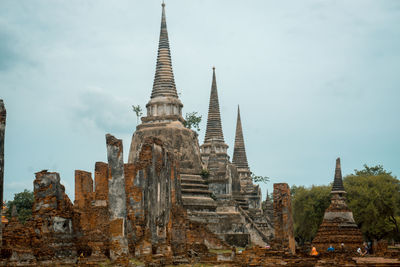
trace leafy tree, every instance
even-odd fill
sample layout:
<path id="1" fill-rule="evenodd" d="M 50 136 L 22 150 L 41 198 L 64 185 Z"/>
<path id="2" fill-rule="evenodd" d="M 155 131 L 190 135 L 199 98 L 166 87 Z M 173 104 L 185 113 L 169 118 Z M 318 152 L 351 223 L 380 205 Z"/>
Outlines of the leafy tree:
<path id="1" fill-rule="evenodd" d="M 291 188 L 293 217 L 294 225 L 294 232 L 295 238 L 300 244 L 304 244 L 304 242 L 310 242 L 315 236 L 322 221 L 325 210 L 327 209 L 330 203 L 330 196 L 331 186 L 313 186 L 310 189 L 303 186 L 292 186 Z"/>
<path id="2" fill-rule="evenodd" d="M 266 183 L 270 181 L 270 178 L 266 176 L 258 176 L 252 173 L 251 176 L 253 182 L 260 183 L 260 182 L 262 183 Z"/>
<path id="3" fill-rule="evenodd" d="M 400 240 L 399 230 L 400 226 L 400 181 L 389 172 L 385 171 L 381 165 L 371 167 L 364 165 L 364 170 L 355 170 L 355 173 L 349 175 L 344 178 L 344 183 L 347 193 L 347 203 L 349 207 L 353 212 L 354 217 L 364 236 L 369 240 L 375 239 L 390 238 Z"/>
<path id="4" fill-rule="evenodd" d="M 195 112 L 190 112 L 185 115 L 185 119 L 184 123 L 183 123 L 186 128 L 191 129 L 195 129 L 198 131 L 200 131 L 200 129 L 199 125 L 201 121 L 202 117 L 203 116 L 196 115 L 199 113 Z"/>
<path id="5" fill-rule="evenodd" d="M 132 108 L 135 113 L 137 117 L 137 124 L 139 124 L 139 119 L 143 114 L 142 109 L 140 105 L 132 105 Z"/>
<path id="6" fill-rule="evenodd" d="M 389 172 L 383 169 L 381 165 L 370 167 L 364 164 L 364 169 L 360 170 L 355 170 L 353 174 L 347 175 L 343 180 L 346 191 L 347 205 L 352 211 L 356 222 L 360 228 L 365 238 L 369 240 L 376 239 L 388 238 L 400 240 L 400 181 Z M 292 186 L 291 190 L 294 227 L 294 232 L 296 240 L 301 243 L 309 241 L 312 241 L 322 221 L 324 213 L 330 202 L 330 197 L 331 185 L 325 186 L 312 186 L 310 189 L 303 186 Z"/>
<path id="7" fill-rule="evenodd" d="M 13 208 L 14 204 L 16 208 L 18 213 L 18 218 L 21 223 L 23 223 L 32 216 L 32 209 L 34 201 L 34 196 L 33 192 L 25 189 L 23 192 L 18 193 L 14 194 L 14 200 L 10 201 L 7 202 L 7 210 L 6 217 L 9 219 L 11 219 L 12 206 Z"/>

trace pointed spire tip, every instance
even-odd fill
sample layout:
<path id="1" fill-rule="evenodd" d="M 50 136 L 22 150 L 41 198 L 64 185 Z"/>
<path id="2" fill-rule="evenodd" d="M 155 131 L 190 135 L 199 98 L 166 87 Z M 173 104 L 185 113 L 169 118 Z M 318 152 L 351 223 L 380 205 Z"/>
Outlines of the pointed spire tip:
<path id="1" fill-rule="evenodd" d="M 341 167 L 340 158 L 339 156 L 336 160 L 336 168 L 340 168 Z"/>

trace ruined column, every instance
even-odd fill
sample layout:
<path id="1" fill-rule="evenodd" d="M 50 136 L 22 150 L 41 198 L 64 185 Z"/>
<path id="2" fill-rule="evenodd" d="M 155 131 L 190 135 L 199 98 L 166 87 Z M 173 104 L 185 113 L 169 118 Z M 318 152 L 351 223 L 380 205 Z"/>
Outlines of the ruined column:
<path id="1" fill-rule="evenodd" d="M 110 169 L 111 175 L 108 182 L 108 194 L 110 218 L 110 255 L 112 260 L 118 262 L 128 261 L 128 245 L 126 233 L 126 203 L 125 180 L 124 173 L 123 150 L 122 139 L 116 139 L 113 135 L 107 134 L 106 137 L 108 164 Z"/>
<path id="2" fill-rule="evenodd" d="M 293 255 L 295 252 L 295 244 L 293 228 L 293 224 L 291 204 L 291 199 L 290 188 L 287 183 L 275 183 L 274 186 L 273 198 L 274 218 L 274 226 L 275 232 L 274 241 L 274 245 L 279 249 L 289 250 Z"/>
<path id="3" fill-rule="evenodd" d="M 75 205 L 80 208 L 84 208 L 88 198 L 89 199 L 91 198 L 87 195 L 93 192 L 93 181 L 91 177 L 91 173 L 89 172 L 84 171 L 80 170 L 75 170 Z"/>
<path id="4" fill-rule="evenodd" d="M 0 99 L 0 201 L 1 205 L 0 216 L 0 221 L 2 217 L 3 207 L 3 193 L 4 187 L 3 189 L 4 181 L 4 142 L 5 136 L 6 116 L 6 110 L 2 99 Z M 2 231 L 3 225 L 2 227 L 2 222 L 0 222 L 0 246 L 2 243 Z"/>

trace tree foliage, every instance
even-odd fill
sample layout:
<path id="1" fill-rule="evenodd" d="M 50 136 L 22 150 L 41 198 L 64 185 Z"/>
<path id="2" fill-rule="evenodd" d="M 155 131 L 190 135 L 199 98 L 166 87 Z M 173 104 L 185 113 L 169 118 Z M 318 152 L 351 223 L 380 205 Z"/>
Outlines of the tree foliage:
<path id="1" fill-rule="evenodd" d="M 353 174 L 347 175 L 343 180 L 346 192 L 347 204 L 352 211 L 356 222 L 360 228 L 365 239 L 369 240 L 386 238 L 391 239 L 400 240 L 399 232 L 400 224 L 400 181 L 389 172 L 383 169 L 381 165 L 370 167 L 364 164 L 364 169 L 360 170 L 355 170 Z M 308 188 L 303 186 L 292 186 L 291 190 L 294 227 L 294 232 L 296 240 L 301 243 L 312 241 L 322 221 L 324 213 L 330 202 L 330 197 L 331 185 L 321 186 L 313 186 Z"/>
<path id="2" fill-rule="evenodd" d="M 25 189 L 23 192 L 18 193 L 14 194 L 14 200 L 10 201 L 7 202 L 7 208 L 6 217 L 11 220 L 11 214 L 13 206 L 15 206 L 18 214 L 18 218 L 21 223 L 23 223 L 32 216 L 32 208 L 34 201 L 34 196 L 33 192 Z"/>
<path id="3" fill-rule="evenodd" d="M 260 182 L 262 183 L 266 183 L 270 181 L 270 178 L 266 176 L 259 176 L 252 173 L 251 176 L 253 182 L 260 183 Z"/>
<path id="4" fill-rule="evenodd" d="M 364 165 L 364 170 L 355 170 L 355 173 L 349 175 L 344 178 L 344 185 L 347 192 L 347 203 L 349 207 L 353 212 L 354 218 L 361 230 L 365 238 L 369 240 L 387 238 L 400 240 L 399 232 L 400 222 L 400 181 L 394 176 L 390 172 L 386 172 L 381 165 L 371 167 Z"/>
<path id="5" fill-rule="evenodd" d="M 185 114 L 185 119 L 184 123 L 183 123 L 186 128 L 192 129 L 192 128 L 198 131 L 200 131 L 200 127 L 199 126 L 202 119 L 202 116 L 199 116 L 197 112 L 190 112 Z"/>
<path id="6" fill-rule="evenodd" d="M 291 190 L 292 198 L 292 207 L 293 213 L 292 213 L 294 224 L 294 233 L 296 241 L 302 244 L 305 242 L 311 242 L 316 234 L 320 224 L 322 223 L 323 216 L 330 203 L 330 196 L 331 186 L 313 186 L 309 188 L 302 186 L 292 186 Z"/>
<path id="7" fill-rule="evenodd" d="M 143 113 L 142 109 L 140 105 L 132 105 L 132 108 L 135 113 L 137 117 L 137 124 L 139 123 L 139 119 L 143 114 Z"/>

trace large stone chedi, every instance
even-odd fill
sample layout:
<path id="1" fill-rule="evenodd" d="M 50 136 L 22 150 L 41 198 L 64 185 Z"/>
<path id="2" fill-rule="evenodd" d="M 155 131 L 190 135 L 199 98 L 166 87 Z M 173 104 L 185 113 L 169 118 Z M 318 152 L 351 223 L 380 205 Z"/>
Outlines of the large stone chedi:
<path id="1" fill-rule="evenodd" d="M 324 251 L 331 245 L 339 249 L 342 243 L 344 243 L 346 249 L 355 251 L 359 247 L 360 247 L 363 241 L 361 232 L 358 228 L 354 220 L 352 211 L 348 207 L 345 202 L 346 198 L 345 199 L 346 192 L 343 185 L 340 161 L 340 157 L 336 161 L 336 167 L 334 181 L 331 193 L 331 204 L 325 212 L 324 217 L 316 236 L 312 242 L 319 251 Z"/>
<path id="2" fill-rule="evenodd" d="M 163 3 L 162 8 L 162 14 L 158 53 L 155 76 L 150 100 L 146 106 L 148 115 L 142 118 L 142 124 L 138 125 L 136 131 L 133 135 L 130 150 L 128 162 L 131 163 L 135 162 L 139 155 L 138 154 L 145 139 L 149 137 L 157 137 L 166 145 L 169 150 L 179 153 L 179 159 L 182 187 L 182 194 L 183 204 L 186 208 L 212 211 L 216 209 L 215 201 L 210 197 L 210 193 L 205 181 L 200 175 L 202 168 L 202 164 L 200 154 L 200 150 L 197 138 L 197 134 L 193 131 L 183 126 L 182 109 L 183 105 L 178 97 L 172 67 L 168 36 L 165 13 L 165 6 Z"/>
<path id="3" fill-rule="evenodd" d="M 238 105 L 237 120 L 235 138 L 234 150 L 232 162 L 237 168 L 239 176 L 240 182 L 241 192 L 240 196 L 235 197 L 237 201 L 246 201 L 250 208 L 257 209 L 261 209 L 261 190 L 258 185 L 254 185 L 252 180 L 251 173 L 248 163 L 246 153 L 241 121 L 240 110 Z"/>
<path id="4" fill-rule="evenodd" d="M 217 198 L 226 198 L 231 199 L 234 192 L 239 193 L 240 191 L 240 185 L 239 178 L 236 167 L 229 161 L 229 157 L 227 153 L 228 145 L 225 143 L 223 133 L 219 105 L 217 86 L 216 80 L 215 67 L 213 67 L 213 71 L 212 82 L 209 105 L 207 125 L 204 143 L 201 147 L 201 156 L 206 168 L 209 172 L 208 183 L 210 189 Z"/>

